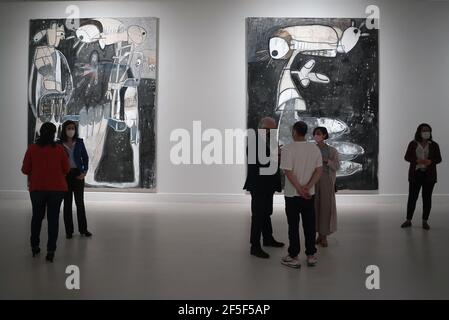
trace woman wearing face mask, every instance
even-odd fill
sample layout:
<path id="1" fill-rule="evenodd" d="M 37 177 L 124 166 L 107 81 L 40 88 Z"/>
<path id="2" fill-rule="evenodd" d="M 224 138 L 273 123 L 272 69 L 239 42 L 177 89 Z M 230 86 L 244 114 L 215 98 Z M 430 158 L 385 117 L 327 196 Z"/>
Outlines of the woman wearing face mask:
<path id="1" fill-rule="evenodd" d="M 408 176 L 409 184 L 409 191 L 407 207 L 407 219 L 400 227 L 405 228 L 412 226 L 411 220 L 412 220 L 420 190 L 422 189 L 423 208 L 422 227 L 426 230 L 430 229 L 428 222 L 431 209 L 431 203 L 434 186 L 437 181 L 437 174 L 436 165 L 442 161 L 439 146 L 432 138 L 432 130 L 430 125 L 424 123 L 419 125 L 416 131 L 414 140 L 409 143 L 405 156 L 405 160 L 410 163 Z"/>
<path id="2" fill-rule="evenodd" d="M 60 206 L 67 188 L 65 177 L 69 170 L 69 161 L 65 153 L 63 148 L 55 143 L 56 126 L 49 122 L 45 122 L 40 129 L 40 134 L 35 144 L 29 146 L 24 158 L 22 168 L 22 172 L 29 176 L 29 184 L 28 184 L 32 206 L 31 235 L 30 239 L 33 257 L 40 253 L 40 235 L 42 223 L 45 216 L 47 217 L 48 229 L 47 255 L 45 260 L 53 262 L 55 252 L 57 245 Z"/>
<path id="3" fill-rule="evenodd" d="M 78 138 L 77 127 L 75 122 L 69 120 L 63 123 L 59 143 L 63 145 L 69 157 L 71 170 L 66 177 L 68 187 L 68 191 L 65 195 L 64 200 L 64 220 L 66 232 L 66 238 L 71 240 L 74 230 L 72 210 L 72 200 L 74 196 L 77 210 L 78 230 L 82 236 L 89 237 L 93 235 L 87 230 L 87 222 L 84 201 L 84 178 L 87 172 L 89 159 L 83 140 Z"/>
<path id="4" fill-rule="evenodd" d="M 323 172 L 319 181 L 316 185 L 315 196 L 316 228 L 318 236 L 316 243 L 324 247 L 328 247 L 327 236 L 336 231 L 337 218 L 335 194 L 336 173 L 340 166 L 337 150 L 324 142 L 328 137 L 328 130 L 324 127 L 316 127 L 313 132 L 313 136 L 321 152 L 323 161 Z"/>

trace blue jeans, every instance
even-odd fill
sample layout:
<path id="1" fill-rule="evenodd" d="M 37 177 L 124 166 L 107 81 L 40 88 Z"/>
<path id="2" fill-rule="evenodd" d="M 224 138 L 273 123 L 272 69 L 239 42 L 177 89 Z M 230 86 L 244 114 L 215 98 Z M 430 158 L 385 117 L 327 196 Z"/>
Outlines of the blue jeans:
<path id="1" fill-rule="evenodd" d="M 42 222 L 47 212 L 48 232 L 47 250 L 53 253 L 56 249 L 56 245 L 58 236 L 59 224 L 59 217 L 60 207 L 64 196 L 64 192 L 54 191 L 31 191 L 30 195 L 32 206 L 31 234 L 30 241 L 32 247 L 39 247 L 40 241 L 40 235 Z"/>

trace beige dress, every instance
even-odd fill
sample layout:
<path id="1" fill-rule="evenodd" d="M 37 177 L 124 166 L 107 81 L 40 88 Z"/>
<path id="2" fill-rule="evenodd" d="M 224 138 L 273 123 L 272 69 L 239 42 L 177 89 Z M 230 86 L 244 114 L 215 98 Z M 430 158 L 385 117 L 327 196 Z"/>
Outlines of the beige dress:
<path id="1" fill-rule="evenodd" d="M 323 163 L 323 172 L 321 177 L 315 188 L 315 199 L 316 221 L 316 231 L 320 234 L 326 236 L 336 231 L 337 227 L 337 216 L 335 194 L 336 173 L 340 167 L 340 164 L 337 150 L 329 145 L 325 145 L 324 147 L 319 147 L 322 154 L 323 160 L 328 159 L 328 163 L 327 165 Z"/>

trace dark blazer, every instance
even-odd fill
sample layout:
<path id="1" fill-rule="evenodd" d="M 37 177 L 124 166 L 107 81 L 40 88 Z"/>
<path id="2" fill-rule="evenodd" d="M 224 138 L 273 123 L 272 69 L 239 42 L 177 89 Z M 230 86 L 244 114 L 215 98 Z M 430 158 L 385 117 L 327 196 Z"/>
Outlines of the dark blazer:
<path id="1" fill-rule="evenodd" d="M 273 193 L 276 191 L 282 191 L 281 179 L 279 167 L 279 160 L 277 170 L 275 174 L 271 175 L 260 175 L 260 167 L 269 167 L 270 163 L 264 165 L 260 164 L 258 158 L 255 164 L 251 164 L 247 163 L 247 177 L 243 189 L 252 192 L 256 192 Z M 270 149 L 269 144 L 267 141 L 266 150 L 266 155 L 269 156 L 270 154 Z M 256 151 L 258 152 L 257 134 L 256 136 Z M 247 149 L 247 155 L 248 153 L 248 147 Z"/>
<path id="2" fill-rule="evenodd" d="M 87 151 L 84 144 L 83 139 L 79 138 L 76 138 L 76 142 L 74 150 L 74 159 L 78 169 L 81 173 L 86 173 L 88 170 L 89 159 Z M 58 143 L 62 145 L 64 143 L 60 140 L 59 139 L 57 143 Z"/>
<path id="3" fill-rule="evenodd" d="M 437 181 L 437 174 L 436 165 L 439 164 L 442 160 L 439 145 L 433 141 L 429 141 L 429 154 L 428 159 L 433 162 L 427 167 L 426 174 L 426 178 L 427 182 L 436 183 Z M 417 163 L 416 150 L 418 143 L 415 139 L 409 143 L 404 159 L 410 163 L 408 177 L 408 181 L 413 181 L 415 176 L 416 167 Z"/>

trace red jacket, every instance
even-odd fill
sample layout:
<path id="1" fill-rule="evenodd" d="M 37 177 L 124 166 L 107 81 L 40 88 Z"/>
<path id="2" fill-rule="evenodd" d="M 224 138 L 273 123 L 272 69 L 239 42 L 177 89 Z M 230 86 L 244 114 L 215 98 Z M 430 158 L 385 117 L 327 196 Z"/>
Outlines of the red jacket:
<path id="1" fill-rule="evenodd" d="M 35 144 L 31 144 L 26 152 L 23 162 L 22 168 L 22 172 L 29 177 L 29 191 L 68 191 L 65 177 L 70 169 L 70 165 L 68 157 L 65 151 L 61 145 L 57 145 L 53 146 L 49 145 L 42 147 Z"/>

